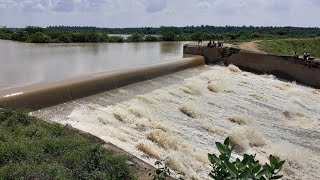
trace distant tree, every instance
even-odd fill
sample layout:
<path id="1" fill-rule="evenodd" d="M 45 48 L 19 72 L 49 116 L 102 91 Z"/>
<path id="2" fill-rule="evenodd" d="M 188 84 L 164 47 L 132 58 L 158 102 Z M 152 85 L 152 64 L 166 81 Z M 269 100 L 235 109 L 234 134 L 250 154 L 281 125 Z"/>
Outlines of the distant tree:
<path id="1" fill-rule="evenodd" d="M 38 32 L 44 32 L 44 29 L 40 27 L 32 26 L 28 26 L 23 30 L 30 35 Z"/>
<path id="2" fill-rule="evenodd" d="M 15 32 L 11 35 L 11 39 L 17 41 L 22 41 L 24 42 L 25 40 L 26 42 L 29 37 L 29 35 L 24 31 L 17 31 L 19 32 Z"/>
<path id="3" fill-rule="evenodd" d="M 86 34 L 86 42 L 100 42 L 100 37 L 98 33 L 96 32 L 90 32 Z"/>
<path id="4" fill-rule="evenodd" d="M 71 36 L 68 34 L 62 34 L 58 37 L 58 41 L 66 43 L 71 43 L 72 41 Z"/>
<path id="5" fill-rule="evenodd" d="M 178 35 L 175 39 L 175 40 L 180 41 L 190 41 L 191 40 L 191 36 L 188 34 L 182 34 Z"/>
<path id="6" fill-rule="evenodd" d="M 51 38 L 47 35 L 41 32 L 37 32 L 33 34 L 30 36 L 30 42 L 33 43 L 49 43 L 51 40 Z"/>
<path id="7" fill-rule="evenodd" d="M 160 34 L 162 39 L 166 41 L 174 41 L 178 35 L 182 34 L 182 30 L 180 28 L 176 27 L 166 27 L 162 26 L 164 27 L 160 27 Z"/>
<path id="8" fill-rule="evenodd" d="M 152 42 L 160 41 L 160 38 L 156 36 L 152 35 L 149 35 L 145 37 L 145 41 Z"/>
<path id="9" fill-rule="evenodd" d="M 127 38 L 128 41 L 131 42 L 140 42 L 144 41 L 145 37 L 143 34 L 136 33 L 132 35 Z"/>
<path id="10" fill-rule="evenodd" d="M 120 43 L 124 42 L 124 38 L 120 36 L 110 36 L 108 42 L 119 43 Z"/>

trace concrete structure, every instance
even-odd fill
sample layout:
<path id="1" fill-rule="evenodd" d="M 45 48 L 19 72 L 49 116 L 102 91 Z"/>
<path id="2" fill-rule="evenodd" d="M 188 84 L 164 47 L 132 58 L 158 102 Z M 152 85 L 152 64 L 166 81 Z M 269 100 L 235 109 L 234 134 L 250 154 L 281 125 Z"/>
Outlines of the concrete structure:
<path id="1" fill-rule="evenodd" d="M 47 107 L 70 101 L 81 98 L 100 93 L 105 91 L 114 89 L 134 83 L 155 78 L 189 68 L 204 65 L 204 58 L 201 56 L 190 56 L 192 57 L 170 61 L 163 63 L 146 66 L 135 68 L 112 72 L 94 74 L 61 81 L 31 85 L 23 87 L 19 87 L 11 89 L 3 90 L 0 93 L 0 107 L 5 108 L 23 108 L 29 110 L 38 110 Z"/>
<path id="2" fill-rule="evenodd" d="M 278 56 L 266 54 L 259 53 L 243 50 L 236 48 L 216 48 L 204 47 L 192 45 L 184 45 L 184 56 L 186 56 L 194 54 L 199 55 L 203 55 L 207 63 L 216 63 L 222 60 L 226 65 L 233 64 L 244 70 L 262 74 L 264 73 L 268 74 L 272 74 L 280 78 L 281 78 L 311 86 L 316 88 L 320 88 L 320 61 L 315 60 L 313 61 L 306 61 L 299 59 L 295 59 L 289 56 Z"/>

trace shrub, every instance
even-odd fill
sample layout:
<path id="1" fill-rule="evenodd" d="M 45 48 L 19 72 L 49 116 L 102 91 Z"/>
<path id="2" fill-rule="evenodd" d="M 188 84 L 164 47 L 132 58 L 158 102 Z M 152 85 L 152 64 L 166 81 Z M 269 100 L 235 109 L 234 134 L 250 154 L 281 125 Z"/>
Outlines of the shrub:
<path id="1" fill-rule="evenodd" d="M 156 36 L 151 35 L 147 35 L 145 38 L 145 41 L 152 42 L 160 41 L 160 38 Z"/>
<path id="2" fill-rule="evenodd" d="M 62 34 L 58 37 L 58 41 L 66 43 L 71 43 L 72 42 L 71 37 L 69 34 Z"/>
<path id="3" fill-rule="evenodd" d="M 255 160 L 255 156 L 251 155 L 245 154 L 241 161 L 238 157 L 235 161 L 231 161 L 231 154 L 233 150 L 229 142 L 229 138 L 226 138 L 223 144 L 219 142 L 216 142 L 216 146 L 220 154 L 219 156 L 212 154 L 208 154 L 209 160 L 213 169 L 210 173 L 209 176 L 214 179 L 219 180 L 230 180 L 249 179 L 258 180 L 275 179 L 279 179 L 283 177 L 282 175 L 278 175 L 281 170 L 283 165 L 286 161 L 281 161 L 279 158 L 272 155 L 269 156 L 269 164 L 267 163 L 263 165 L 260 164 L 259 161 Z"/>
<path id="4" fill-rule="evenodd" d="M 140 42 L 144 41 L 145 36 L 142 34 L 136 33 L 132 35 L 127 38 L 128 41 L 131 42 Z"/>
<path id="5" fill-rule="evenodd" d="M 30 36 L 30 40 L 28 40 L 32 43 L 49 43 L 51 40 L 51 38 L 47 35 L 41 32 L 37 32 L 35 33 Z"/>
<path id="6" fill-rule="evenodd" d="M 124 38 L 120 36 L 110 36 L 108 42 L 120 43 L 124 42 Z"/>
<path id="7" fill-rule="evenodd" d="M 135 179 L 130 166 L 126 163 L 127 158 L 113 153 L 101 147 L 101 141 L 93 138 L 87 137 L 78 133 L 70 127 L 43 121 L 27 115 L 21 111 L 9 110 L 0 109 L 0 179 L 130 179 Z"/>

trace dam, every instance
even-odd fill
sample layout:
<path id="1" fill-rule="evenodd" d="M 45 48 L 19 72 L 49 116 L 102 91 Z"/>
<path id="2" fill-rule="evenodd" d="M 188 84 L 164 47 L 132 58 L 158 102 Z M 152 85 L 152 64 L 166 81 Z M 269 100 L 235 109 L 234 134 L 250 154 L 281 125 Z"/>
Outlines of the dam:
<path id="1" fill-rule="evenodd" d="M 196 53 L 184 53 L 184 56 L 189 58 L 170 62 L 161 68 L 161 64 L 155 65 L 162 70 L 169 69 L 167 74 L 158 73 L 154 69 L 146 74 L 155 73 L 152 77 L 143 73 L 136 77 L 143 77 L 143 81 L 139 82 L 130 80 L 131 74 L 126 75 L 125 82 L 103 92 L 93 90 L 97 94 L 86 97 L 70 93 L 71 98 L 64 96 L 60 97 L 64 103 L 55 102 L 38 107 L 25 106 L 35 110 L 31 114 L 49 121 L 65 124 L 94 135 L 117 146 L 150 164 L 154 163 L 158 159 L 165 159 L 168 166 L 176 172 L 183 174 L 186 179 L 207 179 L 210 168 L 206 153 L 216 153 L 214 142 L 221 141 L 228 135 L 239 150 L 236 157 L 245 152 L 255 154 L 260 161 L 265 162 L 269 154 L 276 154 L 287 161 L 284 168 L 285 179 L 318 179 L 318 172 L 320 168 L 320 128 L 320 90 L 306 85 L 277 78 L 274 74 L 256 74 L 244 71 L 231 63 L 226 66 L 222 63 L 221 58 L 211 58 L 219 64 L 211 65 L 203 65 L 209 58 L 223 55 L 217 48 L 210 52 L 214 56 L 200 57 L 193 57 Z M 33 93 L 27 94 L 20 94 L 17 90 L 11 100 L 18 101 L 19 97 L 23 97 L 32 104 L 47 96 L 41 96 L 32 102 Z M 54 91 L 54 85 L 49 88 L 42 86 L 44 92 L 58 92 L 56 96 L 62 96 L 58 94 L 73 91 Z M 189 50 L 202 52 L 202 48 L 196 47 Z M 178 67 L 171 70 L 167 67 L 169 65 Z M 139 68 L 131 71 L 132 73 L 139 72 Z M 72 83 L 79 82 L 77 78 L 71 81 Z M 24 101 L 16 104 L 12 101 L 11 105 L 16 106 Z M 120 78 L 112 82 L 121 82 Z M 98 87 L 104 86 L 100 82 Z M 103 73 L 103 78 L 108 75 Z"/>

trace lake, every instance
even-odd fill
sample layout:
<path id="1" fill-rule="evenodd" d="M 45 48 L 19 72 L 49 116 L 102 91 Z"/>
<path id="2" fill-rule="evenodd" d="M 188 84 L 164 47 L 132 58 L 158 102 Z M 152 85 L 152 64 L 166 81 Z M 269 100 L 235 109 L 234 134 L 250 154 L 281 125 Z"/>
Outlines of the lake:
<path id="1" fill-rule="evenodd" d="M 183 54 L 183 45 L 188 42 L 161 42 L 123 43 L 91 43 L 49 44 L 35 44 L 16 42 L 12 41 L 0 40 L 0 89 L 26 85 L 43 82 L 47 82 L 61 80 L 81 75 L 129 68 L 144 65 L 148 65 L 172 60 L 177 58 L 181 58 Z"/>

